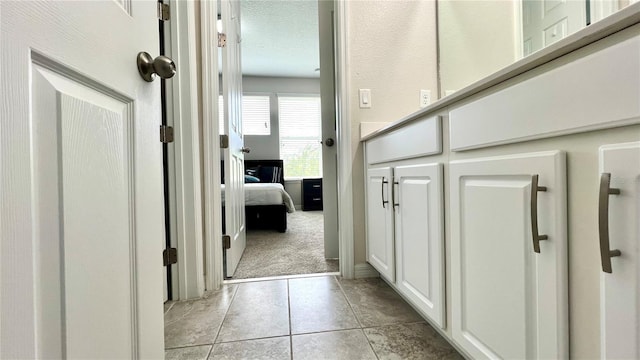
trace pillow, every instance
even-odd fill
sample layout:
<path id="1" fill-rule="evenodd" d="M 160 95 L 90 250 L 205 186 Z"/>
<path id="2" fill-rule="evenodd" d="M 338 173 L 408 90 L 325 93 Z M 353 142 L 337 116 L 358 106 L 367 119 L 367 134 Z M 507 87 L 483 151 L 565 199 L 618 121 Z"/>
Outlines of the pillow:
<path id="1" fill-rule="evenodd" d="M 254 176 L 249 175 L 245 175 L 244 177 L 245 179 L 244 183 L 260 183 L 260 179 Z"/>
<path id="2" fill-rule="evenodd" d="M 245 170 L 245 174 L 248 175 L 255 177 L 259 176 L 258 175 L 259 166 L 254 168 L 246 168 Z"/>

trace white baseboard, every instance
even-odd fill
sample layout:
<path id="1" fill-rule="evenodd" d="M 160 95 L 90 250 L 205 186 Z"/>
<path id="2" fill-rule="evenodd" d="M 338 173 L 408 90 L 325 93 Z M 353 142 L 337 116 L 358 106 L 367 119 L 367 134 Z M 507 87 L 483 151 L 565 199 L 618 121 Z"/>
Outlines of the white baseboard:
<path id="1" fill-rule="evenodd" d="M 355 265 L 355 277 L 356 279 L 361 278 L 367 278 L 378 277 L 380 276 L 377 270 L 375 270 L 372 266 L 367 263 L 360 263 Z"/>

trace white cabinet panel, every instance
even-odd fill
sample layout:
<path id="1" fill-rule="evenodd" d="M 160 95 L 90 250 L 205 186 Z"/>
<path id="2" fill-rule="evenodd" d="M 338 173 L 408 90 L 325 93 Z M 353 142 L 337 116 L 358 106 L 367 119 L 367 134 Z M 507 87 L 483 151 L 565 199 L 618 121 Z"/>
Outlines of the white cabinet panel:
<path id="1" fill-rule="evenodd" d="M 370 169 L 367 172 L 367 261 L 385 277 L 392 282 L 395 281 L 394 242 L 393 241 L 393 209 L 391 201 L 391 185 L 393 173 L 390 167 Z"/>
<path id="2" fill-rule="evenodd" d="M 405 166 L 396 167 L 394 171 L 395 181 L 395 191 L 394 195 L 397 277 L 396 283 L 398 290 L 402 293 L 417 307 L 421 310 L 436 324 L 444 329 L 445 323 L 445 305 L 444 250 L 443 221 L 443 199 L 442 164 L 429 164 L 427 165 Z"/>
<path id="3" fill-rule="evenodd" d="M 608 203 L 609 246 L 610 250 L 619 250 L 622 255 L 611 258 L 611 273 L 601 272 L 601 358 L 606 359 L 640 359 L 640 312 L 639 308 L 640 292 L 640 142 L 604 146 L 600 148 L 600 174 L 606 173 L 610 174 L 610 188 L 619 189 L 619 194 L 608 195 Z"/>
<path id="4" fill-rule="evenodd" d="M 451 257 L 452 335 L 454 340 L 474 358 L 536 359 L 568 357 L 567 265 L 566 240 L 566 187 L 564 154 L 559 151 L 451 162 Z M 548 239 L 540 241 L 540 253 L 534 252 L 532 229 L 536 216 L 540 235 L 546 235 Z M 533 175 L 539 175 L 539 187 L 546 187 L 546 191 L 537 191 L 532 195 Z M 534 203 L 538 210 L 532 213 Z"/>

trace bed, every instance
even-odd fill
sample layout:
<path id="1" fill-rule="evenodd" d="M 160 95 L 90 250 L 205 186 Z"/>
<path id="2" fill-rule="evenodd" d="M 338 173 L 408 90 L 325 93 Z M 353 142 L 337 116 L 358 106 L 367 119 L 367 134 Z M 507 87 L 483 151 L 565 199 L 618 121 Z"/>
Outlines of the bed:
<path id="1" fill-rule="evenodd" d="M 244 188 L 245 194 L 245 209 L 247 229 L 272 229 L 282 232 L 286 232 L 287 226 L 287 213 L 291 213 L 295 211 L 294 205 L 290 196 L 284 189 L 283 160 L 245 160 L 245 184 Z M 223 198 L 224 196 L 224 184 L 223 186 Z"/>

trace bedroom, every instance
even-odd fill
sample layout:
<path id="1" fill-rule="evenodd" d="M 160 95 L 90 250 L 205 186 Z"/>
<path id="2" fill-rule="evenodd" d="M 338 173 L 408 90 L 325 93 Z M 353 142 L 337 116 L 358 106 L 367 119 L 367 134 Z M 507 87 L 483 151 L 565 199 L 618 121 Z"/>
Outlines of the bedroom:
<path id="1" fill-rule="evenodd" d="M 319 50 L 318 10 L 316 2 L 304 2 L 305 6 L 292 6 L 286 2 L 241 2 L 242 22 L 242 109 L 244 144 L 245 175 L 250 181 L 270 182 L 271 188 L 282 184 L 286 194 L 258 195 L 255 188 L 264 184 L 244 184 L 246 204 L 246 248 L 240 256 L 229 254 L 225 277 L 232 280 L 287 275 L 334 272 L 338 271 L 337 252 L 337 219 L 335 187 L 335 147 L 322 143 L 322 138 L 335 138 L 335 121 L 321 105 L 321 84 Z M 277 202 L 281 205 L 256 206 L 265 200 Z M 288 209 L 281 204 L 290 197 L 294 209 Z M 223 120 L 219 132 L 226 134 Z M 219 117 L 224 120 L 224 111 L 220 110 Z M 219 104 L 224 105 L 224 99 L 220 95 Z M 329 124 L 323 124 L 322 111 L 325 118 Z M 238 258 L 237 269 L 232 263 Z"/>

